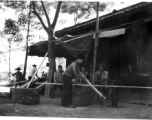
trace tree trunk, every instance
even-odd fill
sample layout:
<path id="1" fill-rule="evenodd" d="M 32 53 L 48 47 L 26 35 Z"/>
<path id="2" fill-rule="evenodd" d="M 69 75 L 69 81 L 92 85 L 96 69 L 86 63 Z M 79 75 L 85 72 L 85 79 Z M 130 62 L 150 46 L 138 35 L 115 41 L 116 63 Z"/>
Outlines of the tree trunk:
<path id="1" fill-rule="evenodd" d="M 27 65 L 28 53 L 28 43 L 26 43 L 26 48 L 25 59 L 24 66 L 23 75 L 23 79 L 26 79 L 26 71 Z"/>
<path id="2" fill-rule="evenodd" d="M 48 55 L 49 67 L 49 71 L 47 79 L 48 84 L 49 83 L 53 82 L 53 75 L 54 71 L 55 59 L 55 42 L 51 42 L 53 39 L 53 30 L 49 29 L 48 30 L 48 38 L 49 36 L 48 41 Z M 51 85 L 47 85 L 46 83 L 45 96 L 49 96 L 50 94 Z"/>
<path id="3" fill-rule="evenodd" d="M 10 43 L 9 45 L 9 77 L 10 79 L 11 71 L 11 65 L 10 61 L 11 63 L 11 57 L 10 59 L 11 55 L 11 51 L 10 53 L 11 47 Z"/>

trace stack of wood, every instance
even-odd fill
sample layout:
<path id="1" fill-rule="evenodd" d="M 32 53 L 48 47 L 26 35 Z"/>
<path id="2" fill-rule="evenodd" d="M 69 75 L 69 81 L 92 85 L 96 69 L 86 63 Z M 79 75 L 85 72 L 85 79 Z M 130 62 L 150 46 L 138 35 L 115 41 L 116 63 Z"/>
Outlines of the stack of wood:
<path id="1" fill-rule="evenodd" d="M 55 97 L 57 97 L 61 98 L 62 96 L 62 86 L 58 86 L 56 89 Z"/>
<path id="2" fill-rule="evenodd" d="M 76 107 L 81 106 L 86 106 L 94 104 L 93 103 L 94 98 L 95 94 L 95 92 L 91 89 L 93 88 L 88 87 L 86 87 L 82 86 L 84 87 L 80 86 L 74 86 L 73 89 L 73 97 L 72 104 L 76 106 Z"/>
<path id="3" fill-rule="evenodd" d="M 40 101 L 40 94 L 38 90 L 33 88 L 27 88 L 29 89 L 25 88 L 11 88 L 10 93 L 10 102 L 15 103 L 23 104 L 28 105 L 34 105 L 39 103 Z"/>

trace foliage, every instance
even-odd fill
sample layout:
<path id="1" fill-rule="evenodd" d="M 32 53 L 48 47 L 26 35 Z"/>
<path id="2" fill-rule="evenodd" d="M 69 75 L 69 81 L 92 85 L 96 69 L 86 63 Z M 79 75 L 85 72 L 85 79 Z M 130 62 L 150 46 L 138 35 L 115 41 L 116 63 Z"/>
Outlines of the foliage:
<path id="1" fill-rule="evenodd" d="M 10 34 L 14 35 L 18 33 L 19 32 L 19 28 L 15 20 L 10 19 L 6 19 L 8 20 L 5 20 L 5 29 L 4 30 L 5 34 Z"/>
<path id="2" fill-rule="evenodd" d="M 60 12 L 64 13 L 73 14 L 74 14 L 74 19 L 75 25 L 78 21 L 78 20 L 83 18 L 83 17 L 87 18 L 90 15 L 96 11 L 96 2 L 91 2 L 73 1 L 63 1 Z M 11 8 L 15 9 L 18 14 L 19 17 L 18 22 L 19 25 L 23 25 L 27 24 L 28 18 L 29 4 L 29 2 L 27 1 L 12 1 L 6 0 L 5 2 L 4 0 L 4 5 Z M 51 12 L 52 9 L 56 9 L 58 4 L 58 1 L 52 1 L 54 2 L 48 1 L 43 1 L 45 8 L 47 12 L 47 14 L 51 14 L 52 10 Z M 45 16 L 45 13 L 43 8 L 40 2 L 36 1 L 34 1 L 35 6 L 35 10 L 36 10 L 39 16 Z M 104 11 L 105 9 L 110 3 L 100 3 L 99 11 Z M 32 13 L 31 15 L 31 19 L 37 18 L 37 16 L 33 14 Z M 33 25 L 40 26 L 40 24 L 35 23 L 34 24 L 32 20 Z M 32 12 L 33 13 L 34 8 L 32 4 L 31 8 Z M 66 22 L 62 20 L 61 21 L 62 24 Z M 43 29 L 41 28 L 39 27 L 39 29 Z M 44 22 L 44 19 L 43 20 Z"/>
<path id="3" fill-rule="evenodd" d="M 84 17 L 84 16 L 88 16 L 87 17 L 96 11 L 97 5 L 97 3 L 95 2 L 87 2 L 71 1 L 67 1 L 69 2 L 64 2 L 61 8 L 61 12 L 64 13 L 74 14 L 75 16 L 74 15 L 74 20 L 75 24 L 77 23 L 78 19 L 80 19 Z M 100 3 L 99 7 L 99 11 L 104 11 L 108 4 L 109 3 Z"/>
<path id="4" fill-rule="evenodd" d="M 19 42 L 18 43 L 22 41 L 23 40 L 23 36 L 20 32 L 20 30 L 16 21 L 12 19 L 8 19 L 6 20 L 5 21 L 4 33 L 7 35 L 8 35 L 7 37 L 8 43 L 9 41 L 9 44 L 13 42 L 11 41 L 15 42 Z"/>

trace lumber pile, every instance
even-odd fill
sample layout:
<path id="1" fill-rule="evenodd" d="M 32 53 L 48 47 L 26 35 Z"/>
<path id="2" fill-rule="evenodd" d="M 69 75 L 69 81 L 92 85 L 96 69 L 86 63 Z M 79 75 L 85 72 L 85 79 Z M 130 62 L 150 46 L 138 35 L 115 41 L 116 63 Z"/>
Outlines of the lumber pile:
<path id="1" fill-rule="evenodd" d="M 78 107 L 81 106 L 85 106 L 92 105 L 93 104 L 93 100 L 95 95 L 95 93 L 92 89 L 92 88 L 89 87 L 75 86 L 73 88 L 73 93 L 72 104 Z"/>

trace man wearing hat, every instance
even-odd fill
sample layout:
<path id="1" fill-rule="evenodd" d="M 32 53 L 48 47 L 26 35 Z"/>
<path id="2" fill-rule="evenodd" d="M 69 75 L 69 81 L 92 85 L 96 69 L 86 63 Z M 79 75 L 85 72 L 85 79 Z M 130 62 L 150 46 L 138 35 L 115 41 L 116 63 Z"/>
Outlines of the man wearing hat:
<path id="1" fill-rule="evenodd" d="M 16 82 L 24 81 L 23 80 L 23 76 L 21 72 L 19 71 L 21 70 L 19 66 L 18 68 L 14 69 L 18 71 L 13 74 L 12 75 L 16 78 Z M 19 83 L 18 85 L 20 85 Z M 17 85 L 17 84 L 16 83 L 16 85 Z"/>

